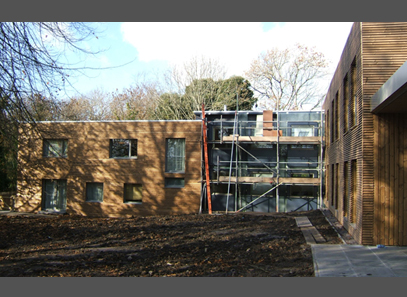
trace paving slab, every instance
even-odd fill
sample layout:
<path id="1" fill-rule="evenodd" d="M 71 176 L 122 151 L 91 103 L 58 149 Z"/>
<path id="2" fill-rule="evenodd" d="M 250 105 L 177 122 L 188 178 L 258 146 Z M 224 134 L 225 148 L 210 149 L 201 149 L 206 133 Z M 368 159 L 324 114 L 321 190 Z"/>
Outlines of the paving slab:
<path id="1" fill-rule="evenodd" d="M 392 246 L 381 248 L 374 246 L 352 245 L 340 244 L 342 245 L 326 244 L 312 244 L 311 246 L 313 255 L 315 275 L 317 277 L 407 277 L 407 247 L 400 247 Z"/>

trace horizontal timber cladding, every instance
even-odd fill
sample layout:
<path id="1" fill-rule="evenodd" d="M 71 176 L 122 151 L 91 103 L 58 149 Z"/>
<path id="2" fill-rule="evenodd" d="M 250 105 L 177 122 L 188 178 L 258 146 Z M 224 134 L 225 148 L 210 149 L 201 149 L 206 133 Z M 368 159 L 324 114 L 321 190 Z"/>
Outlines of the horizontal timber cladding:
<path id="1" fill-rule="evenodd" d="M 18 188 L 16 210 L 33 212 L 41 210 L 42 190 L 42 179 L 67 179 L 66 197 L 67 201 L 66 209 L 67 213 L 96 216 L 122 216 L 168 214 L 195 213 L 199 212 L 201 180 L 201 121 L 124 121 L 122 122 L 41 122 L 37 124 L 39 134 L 30 129 L 30 124 L 22 124 L 20 128 L 19 149 L 18 158 L 19 164 Z M 166 152 L 166 138 L 185 138 L 185 171 L 175 173 L 165 172 Z M 110 158 L 110 139 L 137 139 L 137 156 L 132 158 Z M 63 158 L 43 157 L 43 139 L 66 139 L 68 144 L 67 157 Z M 124 183 L 139 185 L 142 189 L 142 203 L 124 203 Z M 103 183 L 103 202 L 86 202 L 86 183 L 93 182 Z M 184 179 L 184 186 L 171 188 L 165 186 L 166 179 Z"/>
<path id="2" fill-rule="evenodd" d="M 361 39 L 360 23 L 355 23 L 351 31 L 336 70 L 326 97 L 324 105 L 325 110 L 331 115 L 329 124 L 331 139 L 327 138 L 327 142 L 325 159 L 327 172 L 326 187 L 328 191 L 327 195 L 328 199 L 327 205 L 340 222 L 345 226 L 359 243 L 362 239 L 362 200 L 361 192 L 362 178 L 361 169 L 357 173 L 357 182 L 356 195 L 355 199 L 344 205 L 344 202 L 350 192 L 349 188 L 345 194 L 345 176 L 349 179 L 347 185 L 351 184 L 352 175 L 350 173 L 350 167 L 348 164 L 348 174 L 344 173 L 345 162 L 350 165 L 353 160 L 358 160 L 357 164 L 361 165 L 363 158 L 363 124 L 362 119 L 363 109 L 362 58 L 360 37 Z M 350 222 L 350 209 L 356 202 L 357 216 Z M 354 102 L 354 112 L 352 116 L 352 108 L 350 102 Z M 344 104 L 345 99 L 348 105 Z M 348 216 L 344 216 L 347 211 Z M 347 210 L 343 209 L 346 205 Z"/>
<path id="3" fill-rule="evenodd" d="M 379 126 L 375 121 L 381 117 L 374 117 L 370 110 L 370 99 L 377 91 L 397 70 L 407 59 L 407 23 L 354 23 L 333 78 L 324 103 L 324 109 L 330 116 L 328 125 L 330 129 L 326 144 L 326 163 L 327 175 L 326 184 L 328 200 L 337 197 L 339 203 L 326 202 L 330 209 L 360 244 L 371 244 L 382 243 L 390 245 L 405 245 L 406 235 L 401 242 L 401 234 L 405 235 L 405 221 L 402 221 L 401 214 L 405 215 L 404 210 L 407 206 L 400 200 L 394 200 L 396 193 L 389 190 L 393 185 L 398 189 L 397 194 L 399 198 L 404 189 L 401 182 L 400 156 L 397 162 L 392 152 L 387 158 L 394 158 L 394 162 L 386 162 L 382 159 L 395 148 L 389 148 L 397 144 L 400 148 L 400 138 L 401 126 L 391 128 L 399 134 L 385 132 L 379 128 L 388 122 L 382 119 Z M 355 194 L 357 198 L 346 200 L 344 191 L 345 185 L 356 185 Z M 354 126 L 352 122 L 352 99 L 356 99 L 356 112 Z M 352 69 L 355 65 L 355 88 L 352 91 Z M 332 165 L 339 166 L 337 174 L 330 172 Z M 334 183 L 339 184 L 338 192 L 335 196 Z M 388 178 L 388 189 L 383 182 L 384 176 Z M 343 208 L 343 201 L 347 201 L 347 213 Z M 378 148 L 378 141 L 382 141 L 383 150 Z M 344 173 L 345 162 L 351 162 L 346 165 L 348 172 Z M 385 166 L 381 169 L 378 162 L 384 162 Z M 358 168 L 352 172 L 352 164 Z M 352 190 L 345 189 L 352 196 Z M 344 177 L 350 179 L 345 183 Z M 399 172 L 397 178 L 394 172 Z M 352 98 L 353 91 L 356 97 Z M 351 213 L 356 213 L 354 218 Z"/>
<path id="4" fill-rule="evenodd" d="M 375 159 L 375 166 L 378 170 L 375 171 L 375 190 L 374 201 L 375 205 L 374 226 L 374 244 L 395 245 L 407 245 L 407 144 L 407 119 L 406 114 L 379 114 L 375 116 L 375 147 L 374 151 Z"/>

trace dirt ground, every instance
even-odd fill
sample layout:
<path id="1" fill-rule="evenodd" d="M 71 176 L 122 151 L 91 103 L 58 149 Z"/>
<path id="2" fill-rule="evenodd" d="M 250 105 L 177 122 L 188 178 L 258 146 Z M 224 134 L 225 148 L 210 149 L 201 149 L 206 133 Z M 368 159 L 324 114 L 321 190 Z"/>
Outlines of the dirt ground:
<path id="1" fill-rule="evenodd" d="M 133 276 L 150 277 L 196 276 L 217 277 L 225 276 L 244 277 L 309 277 L 314 276 L 311 248 L 306 242 L 300 229 L 296 226 L 295 216 L 307 216 L 328 243 L 339 244 L 343 243 L 320 210 L 273 214 L 200 214 L 168 216 L 135 217 L 130 219 L 90 218 L 67 215 L 54 215 L 46 217 L 34 216 L 0 216 L 0 277 L 35 276 L 90 276 L 129 277 Z"/>

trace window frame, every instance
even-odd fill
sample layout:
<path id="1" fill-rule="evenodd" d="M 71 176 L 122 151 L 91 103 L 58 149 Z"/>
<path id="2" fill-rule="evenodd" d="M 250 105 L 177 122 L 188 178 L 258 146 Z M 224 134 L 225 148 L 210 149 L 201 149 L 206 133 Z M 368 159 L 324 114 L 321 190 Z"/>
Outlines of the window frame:
<path id="1" fill-rule="evenodd" d="M 185 186 L 185 178 L 183 177 L 166 177 L 164 182 L 165 188 L 184 188 Z M 180 185 L 169 184 L 168 182 L 171 181 L 176 181 L 174 180 L 181 181 L 182 179 L 182 184 Z"/>
<path id="2" fill-rule="evenodd" d="M 66 212 L 67 204 L 67 179 L 42 179 L 41 210 L 43 211 L 47 211 Z M 47 207 L 47 198 L 52 196 L 51 200 L 57 204 L 52 207 Z M 47 186 L 52 185 L 52 193 L 49 193 Z M 61 203 L 62 205 L 57 205 Z M 58 206 L 63 206 L 59 208 Z"/>
<path id="3" fill-rule="evenodd" d="M 128 204 L 142 204 L 143 202 L 143 186 L 142 184 L 134 183 L 124 183 L 123 188 L 123 203 Z M 137 186 L 142 189 L 141 190 L 140 193 L 141 197 L 140 199 L 128 200 L 126 196 L 127 191 L 126 188 L 131 186 Z"/>
<path id="4" fill-rule="evenodd" d="M 104 184 L 100 182 L 86 182 L 85 191 L 85 202 L 90 202 L 103 203 L 104 201 Z M 97 185 L 101 185 L 102 190 L 101 201 L 99 200 L 90 200 L 88 197 L 88 187 L 91 186 L 95 186 Z"/>
<path id="5" fill-rule="evenodd" d="M 301 122 L 288 122 L 287 126 L 288 128 L 288 134 L 293 137 L 310 137 L 318 136 L 318 123 L 311 121 L 305 121 Z M 307 129 L 311 129 L 312 131 L 312 135 L 302 136 L 293 136 L 294 132 L 293 130 L 296 129 L 300 129 L 302 128 Z"/>
<path id="6" fill-rule="evenodd" d="M 45 158 L 67 158 L 68 156 L 68 139 L 43 139 L 43 149 L 42 156 Z M 58 146 L 52 146 L 54 145 L 50 143 L 52 142 L 61 142 L 61 145 L 58 144 Z M 59 151 L 59 146 L 61 147 L 61 151 Z M 51 154 L 52 150 L 56 151 Z M 55 150 L 57 147 L 58 151 Z"/>
<path id="7" fill-rule="evenodd" d="M 166 138 L 165 149 L 165 172 L 168 173 L 185 173 L 186 163 L 186 139 L 184 138 Z M 183 155 L 181 156 L 175 156 L 175 158 L 182 158 L 182 164 L 181 169 L 176 168 L 174 169 L 170 168 L 170 158 L 174 158 L 169 156 L 169 141 L 172 140 L 183 141 Z"/>
<path id="8" fill-rule="evenodd" d="M 357 92 L 357 66 L 356 57 L 355 57 L 351 65 L 350 74 L 350 116 L 349 121 L 350 129 L 358 125 L 357 108 L 358 101 Z"/>
<path id="9" fill-rule="evenodd" d="M 137 159 L 138 157 L 138 139 L 125 139 L 118 138 L 116 139 L 109 139 L 109 157 L 113 159 Z M 114 141 L 127 141 L 128 143 L 128 156 L 113 156 L 113 145 Z M 132 154 L 133 145 L 135 142 L 135 148 L 136 154 L 134 157 Z"/>

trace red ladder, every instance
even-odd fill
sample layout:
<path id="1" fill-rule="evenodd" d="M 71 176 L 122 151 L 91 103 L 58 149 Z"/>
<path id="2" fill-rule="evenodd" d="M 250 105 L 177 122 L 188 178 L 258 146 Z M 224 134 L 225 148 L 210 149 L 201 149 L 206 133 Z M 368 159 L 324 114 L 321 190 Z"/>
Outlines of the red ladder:
<path id="1" fill-rule="evenodd" d="M 202 118 L 203 132 L 204 152 L 205 171 L 206 179 L 207 198 L 208 202 L 208 214 L 212 214 L 211 196 L 210 185 L 209 170 L 208 157 L 207 136 L 207 126 L 205 120 L 205 113 L 204 104 L 202 104 Z"/>

